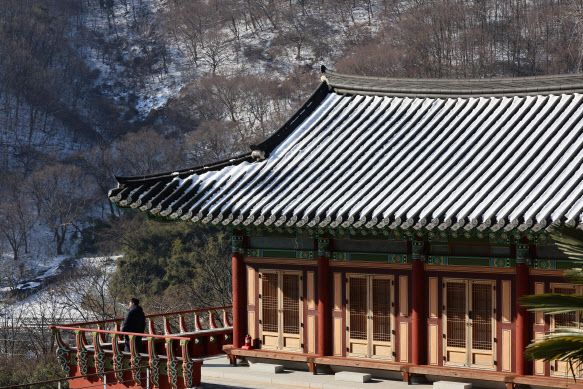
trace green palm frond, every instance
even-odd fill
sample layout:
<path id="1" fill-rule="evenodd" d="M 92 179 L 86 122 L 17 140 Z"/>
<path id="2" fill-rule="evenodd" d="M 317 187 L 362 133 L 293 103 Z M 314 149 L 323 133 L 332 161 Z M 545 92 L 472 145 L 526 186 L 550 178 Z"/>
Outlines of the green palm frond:
<path id="1" fill-rule="evenodd" d="M 583 363 L 583 331 L 577 323 L 573 323 L 578 327 L 562 327 L 545 336 L 542 340 L 536 340 L 528 346 L 525 352 L 525 356 L 533 360 L 542 360 L 546 362 L 554 360 L 566 361 L 574 379 L 575 373 L 574 365 L 578 367 Z M 583 311 L 583 296 L 574 294 L 570 295 L 552 293 L 526 296 L 520 299 L 520 304 L 532 311 L 543 312 L 547 314 L 559 314 Z M 551 232 L 558 246 L 571 260 L 583 262 L 583 230 L 562 225 L 553 228 Z M 566 277 L 570 282 L 583 284 L 583 269 L 573 269 L 566 273 Z"/>
<path id="2" fill-rule="evenodd" d="M 565 271 L 565 278 L 569 280 L 569 282 L 579 284 L 583 284 L 583 269 L 581 268 L 573 268 Z"/>
<path id="3" fill-rule="evenodd" d="M 542 360 L 546 362 L 554 360 L 573 361 L 579 362 L 583 360 L 583 331 L 577 328 L 560 328 L 554 333 L 547 335 L 543 339 L 530 344 L 525 351 L 525 355 L 532 360 Z"/>
<path id="4" fill-rule="evenodd" d="M 565 294 L 558 294 L 550 293 L 548 294 L 530 295 L 522 297 L 520 300 L 520 304 L 532 311 L 536 311 L 543 312 L 547 314 L 558 314 L 576 311 L 583 311 L 583 296 L 574 294 L 569 295 Z"/>
<path id="5" fill-rule="evenodd" d="M 557 245 L 570 259 L 583 262 L 583 230 L 565 225 L 559 225 L 550 230 Z"/>

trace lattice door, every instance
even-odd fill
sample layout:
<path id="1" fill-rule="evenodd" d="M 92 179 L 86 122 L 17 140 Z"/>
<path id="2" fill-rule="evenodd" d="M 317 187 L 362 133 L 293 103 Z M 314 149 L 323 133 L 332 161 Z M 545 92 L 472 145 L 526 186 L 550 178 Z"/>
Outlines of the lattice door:
<path id="1" fill-rule="evenodd" d="M 347 312 L 348 316 L 347 320 L 348 334 L 348 355 L 365 357 L 370 356 L 370 352 L 368 344 L 368 319 L 369 315 L 368 290 L 368 277 L 362 276 L 349 276 L 348 279 L 347 291 L 348 297 Z"/>
<path id="2" fill-rule="evenodd" d="M 467 330 L 468 326 L 467 307 L 467 280 L 449 281 L 445 283 L 445 292 L 444 296 L 445 304 L 445 314 L 446 318 L 445 323 L 446 330 L 445 347 L 445 360 L 448 364 L 459 365 L 467 365 L 468 358 L 467 351 Z"/>
<path id="3" fill-rule="evenodd" d="M 278 273 L 274 272 L 263 272 L 261 275 L 261 319 L 262 337 L 262 346 L 265 348 L 279 348 L 280 346 L 279 293 L 278 289 L 279 279 Z"/>
<path id="4" fill-rule="evenodd" d="M 553 315 L 551 319 L 551 330 L 559 329 L 561 327 L 567 327 L 572 328 L 581 327 L 581 320 L 580 313 L 573 312 L 563 314 Z M 551 287 L 552 293 L 565 294 L 569 295 L 572 294 L 583 294 L 583 287 L 578 285 L 566 284 L 552 284 Z M 559 361 L 551 361 L 551 367 L 552 375 L 559 376 L 572 376 L 572 372 L 567 362 Z M 574 364 L 573 368 L 576 376 L 581 377 L 583 372 Z"/>
<path id="5" fill-rule="evenodd" d="M 348 356 L 365 357 L 392 358 L 392 347 L 391 338 L 393 314 L 392 309 L 392 279 L 388 277 L 349 275 L 347 289 L 347 346 Z"/>
<path id="6" fill-rule="evenodd" d="M 282 317 L 282 348 L 292 350 L 301 350 L 301 323 L 300 314 L 301 312 L 300 275 L 296 273 L 294 274 L 284 273 L 281 275 L 282 281 L 281 295 L 282 305 L 281 315 Z"/>
<path id="7" fill-rule="evenodd" d="M 392 307 L 391 279 L 385 278 L 372 277 L 371 282 L 371 293 L 372 347 L 371 352 L 373 357 L 392 358 L 392 353 L 391 335 L 392 331 L 392 317 L 391 313 Z"/>
<path id="8" fill-rule="evenodd" d="M 268 349 L 284 349 L 292 351 L 302 351 L 301 339 L 302 335 L 301 311 L 302 312 L 301 274 L 297 272 L 290 272 L 274 271 L 274 272 L 261 272 L 261 308 L 260 327 L 262 343 L 262 347 Z"/>
<path id="9" fill-rule="evenodd" d="M 445 346 L 445 364 L 449 365 L 488 368 L 494 368 L 494 336 L 495 330 L 494 301 L 494 281 L 454 280 L 446 280 L 444 298 Z"/>
<path id="10" fill-rule="evenodd" d="M 473 281 L 471 284 L 471 297 L 469 310 L 470 346 L 470 359 L 469 364 L 472 366 L 490 368 L 494 366 L 494 332 L 493 332 L 495 320 L 493 307 L 494 285 L 490 282 L 481 282 Z"/>

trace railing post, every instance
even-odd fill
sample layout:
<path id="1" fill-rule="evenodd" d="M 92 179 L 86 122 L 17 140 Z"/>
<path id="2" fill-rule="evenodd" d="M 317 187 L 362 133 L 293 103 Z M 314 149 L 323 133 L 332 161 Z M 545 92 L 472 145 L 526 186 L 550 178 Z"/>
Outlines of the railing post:
<path id="1" fill-rule="evenodd" d="M 80 375 L 87 375 L 88 371 L 88 352 L 86 348 L 84 340 L 85 340 L 84 336 L 84 332 L 79 330 L 75 330 L 76 337 L 77 355 L 77 359 Z"/>
<path id="2" fill-rule="evenodd" d="M 231 327 L 232 325 L 230 322 L 228 313 L 229 309 L 225 308 L 223 310 L 223 319 L 224 327 Z"/>
<path id="3" fill-rule="evenodd" d="M 155 342 L 153 337 L 148 337 L 148 345 L 149 363 L 149 367 L 148 371 L 149 373 L 151 368 L 151 376 L 152 382 L 155 388 L 159 388 L 160 364 L 160 359 L 158 355 L 155 351 Z M 148 386 L 149 384 L 149 378 L 148 380 Z"/>
<path id="4" fill-rule="evenodd" d="M 132 370 L 133 377 L 135 382 L 139 385 L 141 385 L 141 369 L 140 371 L 141 363 L 141 355 L 137 352 L 136 339 L 136 335 L 129 335 L 130 341 L 131 366 L 135 370 Z"/>
<path id="5" fill-rule="evenodd" d="M 106 343 L 106 335 L 103 333 L 99 333 L 99 338 L 101 343 Z M 97 323 L 97 329 L 99 330 L 103 330 L 104 328 L 104 324 L 102 323 Z"/>
<path id="6" fill-rule="evenodd" d="M 103 375 L 103 379 L 104 389 L 107 389 L 107 376 L 105 375 Z"/>
<path id="7" fill-rule="evenodd" d="M 163 315 L 163 321 L 164 333 L 165 335 L 169 335 L 173 333 L 172 332 L 170 326 L 170 317 L 169 315 L 165 315 L 164 317 Z"/>
<path id="8" fill-rule="evenodd" d="M 203 328 L 200 322 L 200 316 L 199 312 L 195 312 L 194 315 L 194 321 L 195 331 L 199 331 L 203 330 Z"/>
<path id="9" fill-rule="evenodd" d="M 70 356 L 71 350 L 67 344 L 62 340 L 61 334 L 59 329 L 52 327 L 51 329 L 55 337 L 55 341 L 57 346 L 56 354 L 58 358 L 59 362 L 64 373 L 69 377 L 71 368 L 69 364 L 70 362 Z"/>
<path id="10" fill-rule="evenodd" d="M 146 367 L 146 389 L 150 389 L 150 371 L 149 367 Z"/>
<path id="11" fill-rule="evenodd" d="M 102 378 L 106 377 L 105 376 L 104 372 L 105 370 L 105 353 L 102 347 L 101 342 L 101 338 L 100 333 L 94 332 L 93 331 L 94 355 L 94 360 L 96 372 L 102 374 Z"/>
<path id="12" fill-rule="evenodd" d="M 154 319 L 155 318 L 147 318 L 148 322 L 148 328 L 149 334 L 156 334 Z"/>
<path id="13" fill-rule="evenodd" d="M 180 333 L 184 333 L 188 332 L 186 329 L 185 317 L 185 313 L 181 313 L 179 316 L 179 321 Z"/>
<path id="14" fill-rule="evenodd" d="M 114 376 L 116 377 L 117 381 L 121 383 L 123 380 L 123 372 L 118 371 L 123 368 L 123 360 L 124 356 L 120 350 L 119 347 L 118 334 L 111 334 L 112 340 L 112 345 L 113 355 L 112 364 L 115 371 Z"/>
<path id="15" fill-rule="evenodd" d="M 215 314 L 214 316 L 215 310 L 210 310 L 208 311 L 209 317 L 209 328 L 212 329 L 216 329 L 217 327 L 215 320 Z"/>
<path id="16" fill-rule="evenodd" d="M 87 348 L 88 344 L 89 345 L 87 341 L 85 332 L 83 331 L 81 331 L 81 339 L 84 347 Z M 79 325 L 79 328 L 86 328 L 86 325 Z"/>
<path id="17" fill-rule="evenodd" d="M 179 363 L 175 356 L 173 348 L 172 339 L 166 339 L 167 366 L 167 372 L 168 380 L 171 386 L 175 389 L 177 388 L 178 367 Z"/>
<path id="18" fill-rule="evenodd" d="M 193 368 L 194 362 L 191 360 L 190 355 L 188 348 L 188 340 L 181 340 L 180 343 L 182 351 L 183 364 L 182 368 L 183 374 L 184 388 L 193 388 Z"/>
<path id="19" fill-rule="evenodd" d="M 183 372 L 184 384 L 185 388 L 189 388 L 198 387 L 201 382 L 201 366 L 203 362 L 199 360 L 191 360 L 190 353 L 188 348 L 189 344 L 189 340 L 181 340 L 182 353 L 183 359 Z"/>

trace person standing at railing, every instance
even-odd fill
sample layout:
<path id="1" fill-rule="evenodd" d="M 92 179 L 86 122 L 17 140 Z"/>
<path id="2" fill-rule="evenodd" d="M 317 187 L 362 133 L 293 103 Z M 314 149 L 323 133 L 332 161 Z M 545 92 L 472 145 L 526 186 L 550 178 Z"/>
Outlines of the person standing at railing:
<path id="1" fill-rule="evenodd" d="M 139 300 L 136 298 L 131 298 L 129 304 L 129 309 L 122 325 L 121 332 L 145 333 L 146 321 L 144 312 L 142 308 L 139 304 Z M 140 353 L 142 352 L 142 337 L 136 337 L 136 344 L 137 352 Z M 125 345 L 125 351 L 130 352 L 130 341 L 129 336 L 125 335 Z"/>

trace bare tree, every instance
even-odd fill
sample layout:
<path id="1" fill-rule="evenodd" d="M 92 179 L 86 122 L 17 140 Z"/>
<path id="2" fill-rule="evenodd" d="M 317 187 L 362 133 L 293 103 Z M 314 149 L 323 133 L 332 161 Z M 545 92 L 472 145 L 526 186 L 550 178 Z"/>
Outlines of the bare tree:
<path id="1" fill-rule="evenodd" d="M 56 251 L 58 255 L 63 255 L 63 244 L 70 227 L 80 223 L 81 219 L 95 202 L 96 185 L 92 178 L 80 169 L 71 165 L 56 164 L 34 173 L 28 183 L 29 191 L 33 197 L 40 217 L 52 231 L 56 245 Z"/>
<path id="2" fill-rule="evenodd" d="M 188 156 L 194 165 L 200 165 L 231 157 L 241 151 L 241 136 L 237 136 L 237 130 L 238 124 L 230 121 L 205 121 L 199 125 L 197 129 L 187 134 L 185 142 L 185 147 Z"/>
<path id="3" fill-rule="evenodd" d="M 4 189 L 0 194 L 0 227 L 0 233 L 8 243 L 12 250 L 14 261 L 19 259 L 23 250 L 26 255 L 28 252 L 28 241 L 29 235 L 34 226 L 35 217 L 29 198 L 24 190 L 23 179 L 15 175 L 11 175 L 5 179 L 3 184 Z"/>
<path id="4" fill-rule="evenodd" d="M 164 24 L 178 45 L 186 55 L 187 58 L 192 64 L 197 65 L 200 57 L 200 49 L 204 38 L 208 30 L 220 23 L 220 15 L 218 15 L 216 8 L 206 1 L 185 1 L 180 0 L 176 1 L 168 2 L 168 10 L 164 16 Z"/>
<path id="5" fill-rule="evenodd" d="M 110 257 L 105 256 L 81 260 L 83 261 L 78 263 L 74 271 L 69 274 L 60 282 L 59 286 L 55 291 L 62 305 L 76 321 L 90 321 L 105 320 L 119 317 L 124 313 L 122 308 L 126 305 L 120 303 L 120 296 L 110 289 L 110 284 L 115 268 L 115 259 Z"/>
<path id="6" fill-rule="evenodd" d="M 140 131 L 135 133 L 130 133 L 125 136 L 118 142 L 114 144 L 107 154 L 111 159 L 105 162 L 111 166 L 115 175 L 126 175 L 149 174 L 182 167 L 185 167 L 184 155 L 181 144 L 175 140 L 169 139 L 159 134 L 152 127 L 147 127 Z"/>
<path id="7" fill-rule="evenodd" d="M 228 59 L 230 38 L 224 33 L 220 31 L 211 31 L 206 33 L 203 41 L 202 52 L 204 55 L 204 61 L 211 69 L 212 75 L 214 76 L 219 66 L 223 64 Z"/>

